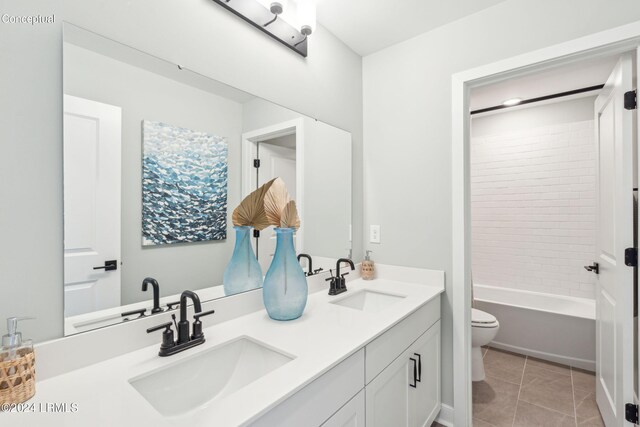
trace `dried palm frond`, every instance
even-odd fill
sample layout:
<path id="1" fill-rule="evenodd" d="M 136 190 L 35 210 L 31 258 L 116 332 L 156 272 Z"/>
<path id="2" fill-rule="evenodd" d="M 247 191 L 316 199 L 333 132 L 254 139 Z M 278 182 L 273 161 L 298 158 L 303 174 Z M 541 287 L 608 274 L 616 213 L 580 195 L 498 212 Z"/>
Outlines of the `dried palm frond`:
<path id="1" fill-rule="evenodd" d="M 284 181 L 280 178 L 276 178 L 268 190 L 264 199 L 264 209 L 270 225 L 273 225 L 277 227 L 281 227 L 281 220 L 282 214 L 287 204 L 291 200 L 287 191 Z"/>
<path id="2" fill-rule="evenodd" d="M 265 212 L 264 201 L 266 195 L 275 180 L 271 180 L 245 197 L 237 208 L 233 212 L 232 217 L 232 221 L 235 226 L 251 226 L 258 230 L 262 230 L 270 225 L 269 221 Z"/>
<path id="3" fill-rule="evenodd" d="M 292 228 L 296 231 L 300 226 L 300 220 L 297 209 L 296 204 L 294 200 L 290 200 L 286 205 L 282 213 L 280 227 L 283 228 Z"/>

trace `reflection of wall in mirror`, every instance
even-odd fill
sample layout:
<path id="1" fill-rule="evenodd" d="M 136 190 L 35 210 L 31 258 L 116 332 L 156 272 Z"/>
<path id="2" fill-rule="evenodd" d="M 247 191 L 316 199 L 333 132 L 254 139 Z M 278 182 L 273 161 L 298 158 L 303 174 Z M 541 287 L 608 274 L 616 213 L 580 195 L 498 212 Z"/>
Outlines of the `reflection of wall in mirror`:
<path id="1" fill-rule="evenodd" d="M 301 139 L 304 143 L 303 157 L 304 179 L 304 208 L 301 227 L 304 231 L 304 252 L 323 257 L 338 258 L 349 255 L 351 247 L 351 134 L 347 132 L 264 100 L 257 98 L 243 104 L 243 132 L 248 132 L 296 119 L 303 118 L 304 135 Z"/>
<path id="2" fill-rule="evenodd" d="M 236 206 L 240 200 L 240 137 L 242 130 L 242 103 L 190 86 L 66 42 L 64 48 L 64 93 L 122 107 L 122 305 L 150 299 L 150 295 L 140 291 L 140 284 L 145 277 L 151 276 L 159 280 L 162 296 L 176 294 L 185 289 L 198 289 L 221 284 L 224 270 L 233 250 L 233 239 L 198 243 L 143 248 L 140 243 L 141 230 L 142 158 L 141 142 L 142 138 L 141 123 L 143 119 L 158 120 L 215 135 L 227 136 L 228 148 L 228 206 Z M 227 225 L 232 222 L 227 216 Z"/>

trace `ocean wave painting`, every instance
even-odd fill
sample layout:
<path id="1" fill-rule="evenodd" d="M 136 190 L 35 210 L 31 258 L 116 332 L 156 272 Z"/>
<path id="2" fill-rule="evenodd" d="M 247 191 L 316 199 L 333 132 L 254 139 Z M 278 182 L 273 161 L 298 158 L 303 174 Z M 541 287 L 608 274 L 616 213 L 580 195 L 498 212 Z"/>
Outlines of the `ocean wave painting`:
<path id="1" fill-rule="evenodd" d="M 158 245 L 189 242 L 196 242 L 226 239 L 228 159 L 228 147 L 226 138 L 184 128 L 177 127 L 160 122 L 143 120 L 143 172 L 142 195 L 142 245 Z"/>

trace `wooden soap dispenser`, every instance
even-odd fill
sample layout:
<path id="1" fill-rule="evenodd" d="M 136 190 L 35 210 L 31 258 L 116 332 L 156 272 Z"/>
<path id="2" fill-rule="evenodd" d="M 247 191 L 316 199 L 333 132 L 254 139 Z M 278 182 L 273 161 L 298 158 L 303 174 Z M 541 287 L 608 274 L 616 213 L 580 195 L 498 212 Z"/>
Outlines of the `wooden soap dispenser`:
<path id="1" fill-rule="evenodd" d="M 375 267 L 374 262 L 370 258 L 370 253 L 374 251 L 366 250 L 365 260 L 362 261 L 361 266 L 361 278 L 364 280 L 373 280 L 375 275 Z"/>

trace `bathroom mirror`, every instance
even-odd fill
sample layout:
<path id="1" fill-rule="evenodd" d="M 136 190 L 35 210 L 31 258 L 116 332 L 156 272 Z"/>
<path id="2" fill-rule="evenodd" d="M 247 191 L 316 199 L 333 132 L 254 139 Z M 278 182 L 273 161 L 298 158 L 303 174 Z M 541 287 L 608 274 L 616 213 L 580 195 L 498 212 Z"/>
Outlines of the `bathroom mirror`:
<path id="1" fill-rule="evenodd" d="M 231 218 L 234 207 L 255 188 L 275 176 L 282 176 L 299 209 L 302 224 L 295 237 L 297 252 L 311 255 L 314 269 L 326 273 L 339 257 L 351 256 L 351 137 L 350 133 L 206 77 L 198 73 L 65 22 L 63 54 L 64 128 L 64 280 L 65 336 L 151 315 L 154 283 L 149 280 L 146 292 L 141 287 L 146 277 L 158 281 L 161 310 L 171 309 L 184 289 L 195 290 L 203 301 L 225 296 L 222 276 L 233 251 L 236 237 Z M 274 231 L 268 228 L 251 240 L 265 275 L 274 249 Z"/>

